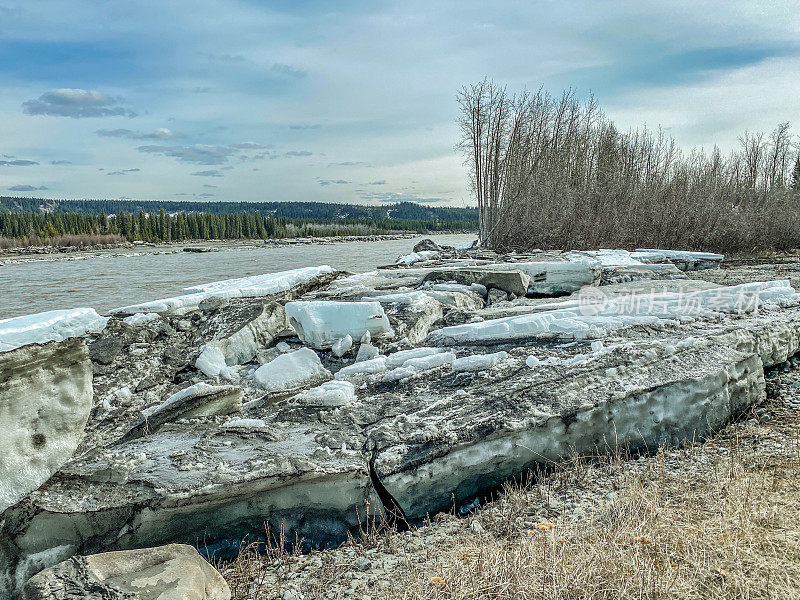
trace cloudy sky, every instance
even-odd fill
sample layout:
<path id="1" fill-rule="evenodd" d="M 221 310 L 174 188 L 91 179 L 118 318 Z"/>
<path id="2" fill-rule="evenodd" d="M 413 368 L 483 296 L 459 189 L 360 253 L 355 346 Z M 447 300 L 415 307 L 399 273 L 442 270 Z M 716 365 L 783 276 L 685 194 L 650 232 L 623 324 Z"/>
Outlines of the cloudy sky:
<path id="1" fill-rule="evenodd" d="M 554 92 L 573 85 L 582 96 L 591 91 L 621 127 L 662 125 L 681 145 L 731 148 L 744 130 L 767 130 L 783 120 L 800 124 L 800 1 L 659 2 L 480 1 L 274 0 L 142 0 L 136 1 L 0 0 L 0 194 L 68 198 L 102 198 L 381 202 L 407 200 L 462 206 L 471 204 L 466 169 L 454 146 L 458 140 L 456 91 L 487 76 L 514 89 L 543 87 Z"/>

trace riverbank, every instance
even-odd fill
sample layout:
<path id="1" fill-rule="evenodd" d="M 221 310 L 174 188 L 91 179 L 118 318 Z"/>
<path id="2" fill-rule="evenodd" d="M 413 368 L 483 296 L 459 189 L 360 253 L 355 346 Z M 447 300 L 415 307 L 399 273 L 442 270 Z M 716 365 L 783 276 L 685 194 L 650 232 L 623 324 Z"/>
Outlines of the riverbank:
<path id="1" fill-rule="evenodd" d="M 0 248 L 0 267 L 4 264 L 14 264 L 13 260 L 2 260 L 7 257 L 17 257 L 31 259 L 41 257 L 45 260 L 57 260 L 64 255 L 70 255 L 63 258 L 74 260 L 84 256 L 76 256 L 114 250 L 145 250 L 153 252 L 176 251 L 215 251 L 220 249 L 245 247 L 249 248 L 278 247 L 301 245 L 327 245 L 351 242 L 365 242 L 415 239 L 424 234 L 410 233 L 393 234 L 289 238 L 257 240 L 251 239 L 221 240 L 189 240 L 177 242 L 164 242 L 154 243 L 137 241 L 102 244 L 58 246 L 37 246 Z M 444 231 L 436 235 L 450 235 L 464 233 Z"/>

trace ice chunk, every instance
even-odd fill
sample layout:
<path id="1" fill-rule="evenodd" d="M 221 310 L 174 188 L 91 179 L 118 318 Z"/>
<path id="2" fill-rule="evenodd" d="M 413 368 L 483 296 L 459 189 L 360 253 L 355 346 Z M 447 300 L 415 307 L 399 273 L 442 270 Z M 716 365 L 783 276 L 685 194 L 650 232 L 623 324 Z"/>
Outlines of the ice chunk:
<path id="1" fill-rule="evenodd" d="M 194 398 L 198 399 L 208 397 L 213 394 L 221 392 L 230 393 L 239 400 L 238 406 L 241 407 L 241 400 L 242 396 L 241 391 L 231 386 L 215 386 L 204 382 L 200 382 L 181 390 L 170 396 L 158 406 L 148 408 L 142 411 L 144 417 L 151 418 L 161 413 L 171 411 L 174 407 L 184 404 L 187 399 Z M 236 402 L 234 402 L 231 411 L 235 410 Z"/>
<path id="2" fill-rule="evenodd" d="M 334 380 L 304 391 L 293 398 L 293 400 L 312 406 L 339 407 L 345 406 L 353 403 L 356 399 L 356 394 L 354 385 L 348 381 Z"/>
<path id="3" fill-rule="evenodd" d="M 602 249 L 598 250 L 578 251 L 565 252 L 562 256 L 568 260 L 574 262 L 585 262 L 606 267 L 614 267 L 640 265 L 643 263 L 635 257 L 628 251 L 620 249 Z"/>
<path id="4" fill-rule="evenodd" d="M 279 342 L 276 346 L 277 350 L 282 353 L 286 353 L 290 351 L 291 347 L 288 343 L 284 342 Z"/>
<path id="5" fill-rule="evenodd" d="M 478 354 L 455 359 L 452 363 L 452 370 L 456 372 L 463 371 L 479 371 L 491 369 L 501 362 L 509 357 L 508 353 L 504 351 L 486 354 Z"/>
<path id="6" fill-rule="evenodd" d="M 422 250 L 424 251 L 414 252 L 410 254 L 402 256 L 397 259 L 396 264 L 401 265 L 411 265 L 418 262 L 434 259 L 439 256 L 439 252 L 434 250 Z"/>
<path id="7" fill-rule="evenodd" d="M 222 298 L 261 297 L 285 292 L 296 286 L 311 282 L 316 278 L 336 273 L 332 267 L 324 265 L 316 267 L 307 267 L 280 272 L 214 282 L 186 288 L 187 294 L 114 309 L 111 313 L 130 314 L 141 312 L 149 312 L 160 313 L 196 309 L 203 300 L 214 297 Z"/>
<path id="8" fill-rule="evenodd" d="M 224 353 L 218 345 L 208 344 L 203 349 L 201 353 L 195 361 L 195 366 L 208 377 L 215 377 L 221 373 L 227 366 Z"/>
<path id="9" fill-rule="evenodd" d="M 367 376 L 383 373 L 387 370 L 387 366 L 386 357 L 380 356 L 373 359 L 355 363 L 344 367 L 337 372 L 334 377 L 338 380 L 342 380 Z"/>
<path id="10" fill-rule="evenodd" d="M 225 422 L 221 427 L 228 429 L 232 429 L 244 431 L 264 431 L 268 429 L 267 423 L 262 419 L 253 419 L 234 417 Z"/>
<path id="11" fill-rule="evenodd" d="M 341 338 L 334 343 L 332 347 L 332 352 L 336 357 L 340 357 L 347 353 L 351 349 L 353 345 L 352 335 L 348 334 L 342 338 Z"/>
<path id="12" fill-rule="evenodd" d="M 285 309 L 291 324 L 303 342 L 317 349 L 327 349 L 344 336 L 349 335 L 354 339 L 361 338 L 366 332 L 370 332 L 372 338 L 390 335 L 392 330 L 384 310 L 379 302 L 298 301 L 286 303 Z"/>
<path id="13" fill-rule="evenodd" d="M 0 320 L 0 352 L 8 351 L 32 343 L 43 343 L 51 341 L 62 341 L 69 338 L 84 336 L 87 332 L 100 331 L 105 328 L 108 318 L 100 316 L 93 308 L 79 308 L 75 309 L 57 310 L 5 319 Z"/>
<path id="14" fill-rule="evenodd" d="M 272 394 L 290 394 L 302 388 L 318 384 L 331 378 L 331 373 L 325 369 L 316 353 L 308 348 L 302 348 L 293 352 L 283 354 L 257 369 L 254 374 L 254 379 L 257 384 Z"/>
<path id="15" fill-rule="evenodd" d="M 180 419 L 230 414 L 241 410 L 242 406 L 243 390 L 235 386 L 228 385 L 222 386 L 216 386 L 201 382 L 183 389 L 172 395 L 159 405 L 142 410 L 142 418 L 138 421 L 126 432 L 120 441 L 129 441 L 157 431 L 167 422 L 173 422 Z"/>
<path id="16" fill-rule="evenodd" d="M 535 368 L 540 365 L 540 361 L 536 356 L 532 355 L 531 355 L 526 358 L 526 365 L 531 369 Z"/>
<path id="17" fill-rule="evenodd" d="M 642 262 L 650 263 L 670 261 L 680 269 L 685 271 L 716 268 L 720 262 L 724 259 L 724 255 L 715 253 L 673 250 L 653 249 L 638 249 L 630 255 Z"/>
<path id="18" fill-rule="evenodd" d="M 140 312 L 123 319 L 126 324 L 133 326 L 140 326 L 158 319 L 160 315 L 157 313 L 142 313 Z"/>
<path id="19" fill-rule="evenodd" d="M 423 358 L 444 352 L 444 350 L 440 348 L 426 347 L 420 347 L 399 351 L 391 354 L 386 357 L 386 363 L 388 368 L 393 368 L 401 366 L 410 359 Z"/>
<path id="20" fill-rule="evenodd" d="M 391 369 L 382 379 L 383 382 L 390 382 L 419 376 L 429 371 L 445 365 L 450 365 L 455 359 L 455 354 L 448 352 L 441 352 L 410 358 L 404 361 L 401 366 Z"/>
<path id="21" fill-rule="evenodd" d="M 361 362 L 369 360 L 376 358 L 379 354 L 379 349 L 370 343 L 362 343 L 359 347 L 356 357 L 356 362 Z"/>

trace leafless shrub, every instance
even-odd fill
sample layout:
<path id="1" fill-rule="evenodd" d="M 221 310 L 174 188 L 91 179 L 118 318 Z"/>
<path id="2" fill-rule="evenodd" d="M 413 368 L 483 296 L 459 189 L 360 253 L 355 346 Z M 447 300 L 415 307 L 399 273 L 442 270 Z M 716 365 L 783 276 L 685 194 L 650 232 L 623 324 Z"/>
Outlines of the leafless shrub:
<path id="1" fill-rule="evenodd" d="M 494 83 L 487 80 L 462 90 L 457 97 L 461 108 L 461 146 L 469 163 L 480 214 L 480 238 L 484 245 L 500 250 L 525 250 L 533 248 L 664 247 L 732 252 L 800 247 L 800 196 L 789 188 L 794 152 L 788 123 L 781 123 L 770 135 L 745 133 L 740 139 L 741 149 L 724 158 L 717 146 L 709 153 L 697 149 L 684 154 L 663 131 L 633 130 L 622 134 L 600 109 L 593 97 L 582 103 L 571 89 L 557 98 L 541 90 L 511 95 Z"/>

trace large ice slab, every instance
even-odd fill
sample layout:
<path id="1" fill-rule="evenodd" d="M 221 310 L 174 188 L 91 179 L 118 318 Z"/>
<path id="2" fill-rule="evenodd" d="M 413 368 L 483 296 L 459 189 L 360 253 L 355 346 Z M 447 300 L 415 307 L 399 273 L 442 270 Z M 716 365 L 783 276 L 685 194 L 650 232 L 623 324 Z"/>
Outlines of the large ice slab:
<path id="1" fill-rule="evenodd" d="M 761 304 L 797 301 L 798 296 L 787 280 L 757 282 L 686 293 L 664 293 L 609 297 L 598 290 L 593 294 L 577 300 L 558 304 L 553 310 L 544 310 L 534 313 L 448 327 L 431 332 L 429 341 L 449 345 L 469 343 L 486 343 L 534 338 L 584 339 L 602 337 L 610 332 L 638 325 L 656 325 L 669 321 L 678 321 L 710 316 L 716 312 L 746 312 L 756 310 Z"/>
<path id="2" fill-rule="evenodd" d="M 75 309 L 57 310 L 5 319 L 0 320 L 0 352 L 11 350 L 27 344 L 60 341 L 73 337 L 80 337 L 91 331 L 98 331 L 103 329 L 108 321 L 108 317 L 101 317 L 93 308 L 77 308 Z"/>
<path id="3" fill-rule="evenodd" d="M 346 335 L 350 335 L 353 340 L 360 339 L 368 331 L 373 339 L 386 336 L 392 333 L 390 323 L 380 302 L 299 301 L 294 301 L 286 304 L 285 308 L 287 317 L 302 341 L 316 349 L 327 349 Z"/>
<path id="4" fill-rule="evenodd" d="M 0 461 L 0 513 L 40 486 L 70 458 L 78 445 L 92 406 L 92 371 L 87 349 L 82 340 L 70 340 L 63 342 L 52 342 L 43 346 L 32 345 L 0 354 L 0 439 L 2 443 L 2 457 Z"/>
<path id="5" fill-rule="evenodd" d="M 575 363 L 566 377 L 563 368 L 542 366 L 535 369 L 508 367 L 488 381 L 478 379 L 475 384 L 452 391 L 418 389 L 408 391 L 408 406 L 395 417 L 382 420 L 368 431 L 367 447 L 376 452 L 375 473 L 410 518 L 422 518 L 432 510 L 444 509 L 475 494 L 531 467 L 578 453 L 590 453 L 627 445 L 633 449 L 700 439 L 761 398 L 765 387 L 762 364 L 757 355 L 738 352 L 721 344 L 707 343 L 677 347 L 668 344 L 642 343 L 598 354 L 595 359 Z"/>
<path id="6" fill-rule="evenodd" d="M 132 315 L 136 313 L 163 313 L 196 309 L 204 299 L 213 297 L 222 298 L 264 297 L 288 291 L 294 287 L 309 283 L 318 278 L 335 275 L 336 271 L 330 266 L 325 265 L 314 267 L 307 267 L 274 273 L 214 282 L 186 288 L 191 293 L 118 308 L 111 311 L 112 314 Z"/>
<path id="7" fill-rule="evenodd" d="M 209 377 L 216 377 L 228 366 L 243 364 L 253 359 L 258 351 L 270 345 L 289 326 L 283 306 L 275 301 L 261 306 L 253 306 L 251 314 L 247 320 L 237 319 L 227 327 L 223 327 L 215 338 L 205 344 L 194 365 Z M 226 315 L 231 311 L 225 311 Z"/>
<path id="8" fill-rule="evenodd" d="M 518 270 L 528 275 L 530 279 L 527 293 L 548 295 L 570 293 L 599 281 L 600 273 L 600 267 L 587 261 L 569 262 L 530 261 L 530 262 L 499 263 L 489 265 L 491 269 L 512 270 Z"/>
<path id="9" fill-rule="evenodd" d="M 632 259 L 647 263 L 668 261 L 674 264 L 681 270 L 686 271 L 716 268 L 724 258 L 725 255 L 707 252 L 685 251 L 661 249 L 636 249 L 631 255 Z"/>

